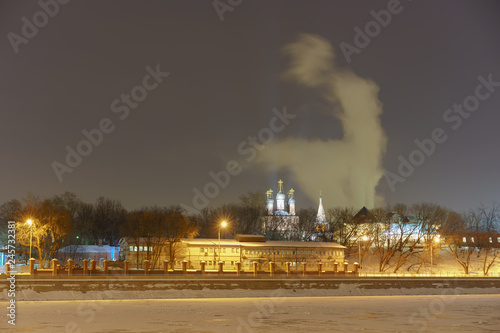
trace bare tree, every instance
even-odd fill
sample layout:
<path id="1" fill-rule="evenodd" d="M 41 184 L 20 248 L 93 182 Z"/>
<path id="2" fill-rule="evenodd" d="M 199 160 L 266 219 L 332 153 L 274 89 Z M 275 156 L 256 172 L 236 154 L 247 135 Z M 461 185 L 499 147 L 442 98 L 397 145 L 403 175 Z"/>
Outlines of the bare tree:
<path id="1" fill-rule="evenodd" d="M 300 241 L 310 241 L 313 234 L 320 231 L 315 231 L 315 224 L 317 216 L 317 210 L 313 208 L 308 208 L 306 209 L 301 209 L 298 211 L 299 221 L 298 232 L 300 236 Z M 322 240 L 327 241 L 331 241 L 331 239 L 326 239 L 322 238 Z"/>
<path id="2" fill-rule="evenodd" d="M 199 227 L 192 222 L 186 215 L 186 212 L 180 207 L 173 206 L 163 211 L 163 216 L 165 228 L 164 234 L 166 238 L 169 249 L 170 262 L 173 263 L 180 250 L 181 240 L 185 238 L 192 238 L 198 235 Z"/>
<path id="3" fill-rule="evenodd" d="M 494 203 L 489 207 L 481 204 L 476 213 L 481 220 L 481 227 L 482 235 L 478 235 L 479 249 L 479 256 L 482 252 L 484 257 L 483 262 L 483 272 L 484 276 L 487 276 L 496 259 L 500 257 L 500 250 L 493 246 L 493 238 L 497 235 L 500 219 L 500 206 L 498 203 Z"/>
<path id="4" fill-rule="evenodd" d="M 118 243 L 119 237 L 118 231 L 120 227 L 125 221 L 126 215 L 126 211 L 123 207 L 120 201 L 110 199 L 103 197 L 99 197 L 94 206 L 94 214 L 95 224 L 99 237 L 111 245 L 115 245 Z"/>
<path id="5" fill-rule="evenodd" d="M 326 217 L 329 224 L 329 229 L 331 232 L 331 241 L 335 241 L 347 247 L 347 251 L 346 255 L 348 255 L 352 248 L 356 248 L 357 240 L 365 234 L 362 229 L 367 220 L 363 216 L 355 219 L 356 211 L 353 207 L 335 207 L 326 210 Z"/>
<path id="6" fill-rule="evenodd" d="M 43 267 L 46 267 L 50 260 L 63 245 L 63 241 L 70 231 L 71 225 L 71 213 L 66 209 L 57 205 L 50 200 L 41 200 L 29 194 L 23 201 L 23 206 L 16 219 L 23 222 L 16 224 L 16 237 L 19 243 L 26 246 L 30 245 L 30 235 L 32 235 L 32 241 L 33 247 L 37 249 L 40 261 Z M 31 227 L 26 224 L 27 219 L 32 221 Z"/>
<path id="7" fill-rule="evenodd" d="M 445 241 L 448 251 L 462 267 L 465 274 L 469 274 L 470 262 L 471 257 L 476 249 L 476 242 L 467 242 L 467 236 L 474 238 L 476 237 L 477 229 L 480 224 L 479 216 L 473 211 L 470 212 L 462 215 L 452 212 L 449 213 L 443 225 L 443 232 L 445 235 Z"/>

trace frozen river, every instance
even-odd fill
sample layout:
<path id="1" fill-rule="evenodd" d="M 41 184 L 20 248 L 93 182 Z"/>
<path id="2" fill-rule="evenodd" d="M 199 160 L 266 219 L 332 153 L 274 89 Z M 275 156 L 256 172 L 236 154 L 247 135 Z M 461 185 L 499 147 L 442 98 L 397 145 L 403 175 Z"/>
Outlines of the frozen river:
<path id="1" fill-rule="evenodd" d="M 336 331 L 395 332 L 500 332 L 500 295 L 420 296 L 318 297 L 281 297 L 276 293 L 276 297 L 264 298 L 227 298 L 205 299 L 76 301 L 52 301 L 18 302 L 16 310 L 16 327 L 9 325 L 4 314 L 0 328 L 2 332 L 197 332 L 328 332 Z M 7 303 L 2 301 L 2 307 L 5 311 Z"/>

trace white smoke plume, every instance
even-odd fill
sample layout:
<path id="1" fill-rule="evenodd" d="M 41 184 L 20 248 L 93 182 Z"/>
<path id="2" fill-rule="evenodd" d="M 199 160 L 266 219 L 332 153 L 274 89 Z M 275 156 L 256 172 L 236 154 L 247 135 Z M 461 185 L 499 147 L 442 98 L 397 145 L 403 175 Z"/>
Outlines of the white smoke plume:
<path id="1" fill-rule="evenodd" d="M 284 51 L 291 56 L 291 64 L 284 77 L 293 80 L 305 86 L 317 89 L 331 105 L 331 115 L 340 120 L 343 130 L 342 140 L 331 140 L 327 141 L 290 138 L 269 143 L 259 156 L 258 163 L 265 165 L 268 170 L 274 172 L 285 169 L 291 170 L 295 182 L 311 199 L 316 200 L 321 189 L 328 206 L 374 207 L 379 201 L 375 189 L 383 174 L 382 157 L 385 151 L 387 139 L 380 122 L 383 107 L 377 97 L 379 89 L 374 82 L 360 77 L 348 70 L 336 67 L 334 50 L 328 41 L 318 36 L 306 34 L 300 34 L 298 41 L 285 46 Z"/>

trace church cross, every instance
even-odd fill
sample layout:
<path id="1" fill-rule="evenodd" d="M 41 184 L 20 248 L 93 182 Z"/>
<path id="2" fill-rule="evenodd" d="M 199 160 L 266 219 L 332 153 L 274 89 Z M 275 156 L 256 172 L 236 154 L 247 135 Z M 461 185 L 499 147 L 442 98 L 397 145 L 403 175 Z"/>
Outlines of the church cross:
<path id="1" fill-rule="evenodd" d="M 281 179 L 278 181 L 279 187 L 279 191 L 282 191 L 282 186 L 283 182 Z"/>

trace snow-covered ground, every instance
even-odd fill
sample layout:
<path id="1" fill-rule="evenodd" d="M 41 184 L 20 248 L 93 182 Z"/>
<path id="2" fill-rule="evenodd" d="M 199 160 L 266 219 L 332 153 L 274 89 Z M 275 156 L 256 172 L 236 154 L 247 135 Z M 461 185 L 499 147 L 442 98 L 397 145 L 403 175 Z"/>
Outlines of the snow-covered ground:
<path id="1" fill-rule="evenodd" d="M 282 297 L 278 291 L 274 291 L 273 297 L 261 298 L 227 298 L 156 300 L 59 301 L 18 302 L 15 329 L 7 323 L 5 316 L 0 325 L 0 332 L 151 332 L 327 332 L 338 331 L 351 332 L 355 331 L 378 332 L 489 332 L 500 330 L 500 296 L 492 295 L 405 296 L 337 297 Z M 5 309 L 6 302 L 2 302 L 1 308 Z"/>
<path id="2" fill-rule="evenodd" d="M 445 249 L 441 249 L 439 250 L 433 251 L 432 270 L 433 274 L 440 275 L 447 275 L 464 274 L 464 271 L 462 267 L 452 255 Z M 378 258 L 372 254 L 366 253 L 362 260 L 362 273 L 373 274 L 379 274 L 378 263 Z M 483 267 L 484 255 L 482 251 L 478 257 L 477 251 L 471 256 L 469 272 L 472 275 L 483 276 Z M 409 274 L 416 273 L 420 265 L 412 265 L 420 262 L 418 256 L 414 256 L 411 260 L 397 271 L 398 274 Z M 427 252 L 423 254 L 426 262 L 419 270 L 419 274 L 430 274 L 431 270 L 430 259 L 430 253 Z M 500 276 L 500 258 L 497 258 L 489 271 L 489 276 Z M 350 263 L 358 262 L 359 260 L 357 250 L 346 258 Z M 395 268 L 389 268 L 385 273 L 392 273 Z M 412 267 L 408 270 L 411 265 Z M 491 261 L 491 256 L 489 258 Z"/>

